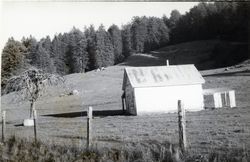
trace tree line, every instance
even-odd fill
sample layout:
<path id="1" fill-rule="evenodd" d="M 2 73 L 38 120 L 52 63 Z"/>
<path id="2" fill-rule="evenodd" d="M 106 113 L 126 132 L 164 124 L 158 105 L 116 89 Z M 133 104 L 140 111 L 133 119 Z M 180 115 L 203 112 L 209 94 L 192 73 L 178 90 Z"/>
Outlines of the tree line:
<path id="1" fill-rule="evenodd" d="M 78 73 L 87 71 L 120 63 L 129 56 L 134 53 L 146 53 L 152 50 L 156 50 L 169 44 L 204 39 L 220 39 L 240 41 L 248 41 L 249 3 L 245 2 L 219 2 L 209 3 L 201 2 L 183 15 L 177 10 L 173 10 L 168 18 L 164 14 L 162 18 L 144 16 L 140 17 L 136 16 L 132 18 L 131 22 L 125 25 L 120 28 L 115 24 L 111 26 L 106 30 L 104 26 L 100 25 L 97 29 L 92 25 L 85 27 L 83 31 L 74 27 L 70 32 L 56 34 L 52 40 L 48 35 L 38 41 L 32 36 L 24 38 L 20 41 L 15 40 L 11 37 L 6 44 L 2 52 L 2 87 L 7 79 L 14 75 L 18 75 L 22 69 L 27 69 L 31 66 L 35 67 L 49 73 L 56 73 L 62 75 L 73 73 Z"/>
<path id="2" fill-rule="evenodd" d="M 249 38 L 250 2 L 242 1 L 240 2 L 228 2 L 200 3 L 192 8 L 184 15 L 178 14 L 178 11 L 172 12 L 172 19 L 178 20 L 169 24 L 171 30 L 170 38 L 172 43 L 176 43 L 196 40 L 217 39 L 231 41 L 241 41 L 245 42 L 249 40 Z M 168 25 L 168 19 L 164 18 L 165 21 Z"/>
<path id="3" fill-rule="evenodd" d="M 106 30 L 102 24 L 96 31 L 93 25 L 84 28 L 84 32 L 74 27 L 73 27 L 71 31 L 67 33 L 60 33 L 52 39 L 48 36 L 37 41 L 34 37 L 23 38 L 21 41 L 14 40 L 14 38 L 10 38 L 3 49 L 2 58 L 3 62 L 2 75 L 3 78 L 7 78 L 15 73 L 22 67 L 34 66 L 47 72 L 52 73 L 57 73 L 63 75 L 73 73 L 83 72 L 120 63 L 127 57 L 133 53 L 150 51 L 166 45 L 169 40 L 169 31 L 162 19 L 154 17 L 147 17 L 134 17 L 131 23 L 124 25 L 121 29 L 116 25 L 112 25 Z"/>

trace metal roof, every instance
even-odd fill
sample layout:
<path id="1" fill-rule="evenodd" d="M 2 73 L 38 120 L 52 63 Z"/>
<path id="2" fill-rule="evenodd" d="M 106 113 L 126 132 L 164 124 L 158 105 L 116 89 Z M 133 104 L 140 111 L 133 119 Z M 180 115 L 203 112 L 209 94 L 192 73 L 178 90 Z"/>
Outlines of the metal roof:
<path id="1" fill-rule="evenodd" d="M 163 86 L 185 85 L 190 84 L 200 84 L 205 83 L 205 81 L 199 72 L 193 64 L 188 64 L 190 65 L 180 65 L 162 66 L 140 67 L 129 67 L 125 68 L 124 79 L 124 81 L 128 78 L 133 88 L 134 87 L 153 87 L 158 86 L 156 87 Z M 125 84 L 124 82 L 123 84 L 123 89 L 125 88 Z"/>

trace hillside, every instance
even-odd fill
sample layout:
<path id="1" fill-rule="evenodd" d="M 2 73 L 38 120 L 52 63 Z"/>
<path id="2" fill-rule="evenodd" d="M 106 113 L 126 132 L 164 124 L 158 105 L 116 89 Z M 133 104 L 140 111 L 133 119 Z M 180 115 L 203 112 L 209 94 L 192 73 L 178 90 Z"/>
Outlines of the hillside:
<path id="1" fill-rule="evenodd" d="M 49 89 L 47 94 L 38 101 L 37 106 L 41 111 L 40 113 L 45 114 L 58 112 L 76 111 L 83 108 L 86 109 L 90 105 L 94 106 L 94 109 L 98 110 L 109 109 L 121 109 L 121 101 L 120 97 L 122 93 L 121 89 L 123 77 L 124 67 L 129 66 L 157 66 L 166 64 L 166 59 L 168 59 L 170 64 L 195 64 L 196 67 L 201 68 L 213 67 L 215 61 L 209 59 L 216 44 L 219 42 L 215 40 L 210 40 L 208 41 L 197 41 L 173 45 L 154 51 L 149 54 L 137 54 L 131 56 L 124 62 L 115 66 L 106 67 L 104 71 L 95 71 L 95 70 L 85 73 L 78 73 L 67 75 L 65 77 L 65 85 Z M 2 96 L 2 109 L 16 106 L 16 104 L 21 104 L 28 109 L 28 103 L 25 101 L 21 101 L 15 93 Z M 227 71 L 223 68 L 212 70 L 202 71 L 202 74 L 212 76 L 212 74 L 228 73 L 234 71 L 248 71 L 249 64 L 246 60 L 245 62 L 234 67 L 233 66 Z M 68 96 L 58 97 L 61 95 L 68 93 L 75 89 L 80 92 L 80 96 Z M 214 87 L 218 85 L 210 85 Z M 21 113 L 29 113 L 25 111 Z M 24 117 L 20 116 L 20 120 Z M 53 106 L 53 109 L 49 108 Z M 206 84 L 203 86 L 207 87 Z"/>
<path id="2" fill-rule="evenodd" d="M 218 40 L 204 40 L 200 41 L 195 41 L 183 43 L 167 46 L 158 50 L 150 52 L 149 55 L 136 55 L 128 58 L 126 62 L 121 65 L 136 66 L 147 66 L 162 65 L 166 65 L 166 61 L 168 58 L 170 65 L 187 64 L 194 64 L 200 70 L 206 70 L 230 66 L 237 64 L 249 58 L 248 47 L 246 43 L 234 42 L 230 42 Z"/>
<path id="3" fill-rule="evenodd" d="M 43 97 L 50 106 L 53 102 L 53 107 L 59 110 L 66 111 L 73 111 L 79 109 L 82 104 L 86 105 L 95 105 L 95 109 L 103 109 L 102 106 L 103 104 L 110 108 L 107 109 L 116 109 L 116 107 L 121 107 L 120 98 L 122 92 L 121 88 L 123 76 L 123 70 L 125 66 L 157 66 L 166 64 L 166 59 L 169 59 L 170 64 L 188 64 L 193 63 L 197 66 L 212 66 L 214 61 L 208 59 L 212 54 L 213 47 L 219 42 L 215 40 L 210 40 L 208 41 L 198 41 L 185 43 L 174 45 L 169 46 L 152 52 L 148 54 L 139 54 L 133 55 L 126 59 L 123 63 L 113 66 L 108 67 L 103 71 L 98 72 L 94 70 L 86 73 L 78 73 L 67 75 L 65 77 L 66 81 L 64 86 L 59 88 L 53 88 L 48 91 L 48 96 Z M 64 94 L 68 93 L 74 89 L 76 89 L 82 94 L 77 97 L 73 96 L 65 97 L 59 97 L 60 94 Z M 2 97 L 2 106 L 9 103 L 12 103 L 12 99 L 19 100 L 18 98 L 14 97 L 7 97 L 15 94 L 10 94 Z M 38 101 L 38 107 L 40 103 L 44 105 L 41 107 L 46 107 L 44 101 Z M 204 61 L 198 61 L 200 60 L 206 60 Z"/>
<path id="4" fill-rule="evenodd" d="M 197 68 L 205 69 L 212 68 L 214 62 L 210 58 L 212 54 L 215 47 L 219 42 L 218 40 L 205 40 L 203 41 L 197 41 L 184 43 L 173 45 L 168 46 L 155 51 L 150 52 L 150 57 L 147 56 L 149 55 L 136 55 L 129 58 L 128 59 L 123 65 L 134 66 L 143 66 L 162 65 L 166 65 L 166 59 L 168 59 L 170 63 L 170 65 L 185 64 L 195 64 Z"/>
<path id="5" fill-rule="evenodd" d="M 198 66 L 209 67 L 214 63 L 209 58 L 216 41 L 201 41 L 199 42 L 191 42 L 170 46 L 150 53 L 150 55 L 140 54 L 134 55 L 128 58 L 124 63 L 109 67 L 102 71 L 92 71 L 85 73 L 78 73 L 65 76 L 66 81 L 64 86 L 50 88 L 47 94 L 38 101 L 36 106 L 39 116 L 39 139 L 46 141 L 51 141 L 60 145 L 67 144 L 80 145 L 85 139 L 86 134 L 85 129 L 86 111 L 88 106 L 92 106 L 97 115 L 94 120 L 95 140 L 98 146 L 115 145 L 115 146 L 129 142 L 140 142 L 153 140 L 162 141 L 170 141 L 176 144 L 177 140 L 176 135 L 177 131 L 176 114 L 150 114 L 139 116 L 123 116 L 120 111 L 122 109 L 121 100 L 123 75 L 124 67 L 129 66 L 144 66 L 165 65 L 165 59 L 169 59 L 171 64 L 197 63 Z M 235 66 L 213 70 L 201 71 L 205 78 L 206 82 L 203 87 L 205 88 L 226 87 L 231 88 L 236 90 L 236 96 L 237 108 L 233 109 L 228 109 L 206 110 L 187 114 L 188 139 L 191 150 L 201 153 L 207 153 L 212 150 L 226 151 L 232 149 L 241 149 L 244 143 L 245 148 L 249 148 L 250 112 L 249 102 L 250 90 L 250 65 L 248 60 Z M 15 93 L 2 96 L 1 108 L 7 111 L 7 134 L 25 137 L 33 137 L 32 128 L 27 128 L 20 126 L 23 119 L 29 117 L 29 102 L 19 100 Z M 81 94 L 77 96 L 63 96 L 76 88 Z"/>

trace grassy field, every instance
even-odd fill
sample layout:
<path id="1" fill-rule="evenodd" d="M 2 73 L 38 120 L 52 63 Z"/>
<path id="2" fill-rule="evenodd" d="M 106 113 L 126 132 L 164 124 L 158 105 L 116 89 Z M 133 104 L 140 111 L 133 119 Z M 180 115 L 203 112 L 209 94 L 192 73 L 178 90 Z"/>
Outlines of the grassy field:
<path id="1" fill-rule="evenodd" d="M 163 64 L 162 57 L 166 58 L 173 53 L 168 53 L 171 48 L 167 48 L 164 55 L 163 49 L 154 53 L 149 56 L 141 54 L 130 57 L 125 63 L 107 68 L 103 71 L 93 71 L 83 74 L 73 74 L 66 76 L 65 86 L 59 87 L 53 87 L 48 90 L 48 93 L 37 102 L 36 107 L 39 115 L 38 122 L 38 138 L 45 143 L 53 143 L 60 146 L 73 146 L 79 148 L 85 147 L 86 139 L 86 111 L 89 105 L 93 107 L 95 116 L 93 120 L 93 129 L 94 147 L 99 148 L 108 147 L 119 148 L 127 144 L 153 145 L 156 143 L 161 143 L 168 142 L 177 145 L 178 143 L 177 113 L 155 114 L 148 114 L 137 116 L 125 116 L 121 114 L 121 101 L 123 72 L 125 66 L 135 66 L 136 62 L 138 66 L 145 65 L 159 65 Z M 204 155 L 213 152 L 218 152 L 225 153 L 239 150 L 250 153 L 250 86 L 250 64 L 247 62 L 238 66 L 229 68 L 226 72 L 224 68 L 205 71 L 201 71 L 206 81 L 203 88 L 210 88 L 225 87 L 235 89 L 236 93 L 236 100 L 237 108 L 230 108 L 210 109 L 197 112 L 187 112 L 187 137 L 189 152 L 197 155 L 201 154 Z M 29 103 L 25 101 L 21 101 L 16 94 L 12 93 L 1 97 L 1 108 L 7 112 L 7 128 L 6 132 L 8 137 L 13 135 L 33 141 L 33 127 L 30 128 L 21 126 L 22 120 L 29 117 Z M 78 89 L 81 95 L 75 96 L 66 96 L 60 97 L 60 94 L 64 94 L 74 89 Z M 207 105 L 211 105 L 210 100 L 205 100 Z"/>

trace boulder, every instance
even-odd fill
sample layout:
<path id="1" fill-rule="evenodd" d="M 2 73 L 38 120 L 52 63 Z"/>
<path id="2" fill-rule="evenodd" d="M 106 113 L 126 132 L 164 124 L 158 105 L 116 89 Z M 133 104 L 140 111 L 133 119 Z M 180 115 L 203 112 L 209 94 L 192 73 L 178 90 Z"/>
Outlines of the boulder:
<path id="1" fill-rule="evenodd" d="M 78 90 L 75 90 L 71 91 L 69 94 L 68 92 L 68 96 L 71 95 L 79 95 L 79 91 Z"/>
<path id="2" fill-rule="evenodd" d="M 77 90 L 73 90 L 72 93 L 72 95 L 79 95 L 79 91 Z"/>
<path id="3" fill-rule="evenodd" d="M 63 93 L 58 96 L 61 97 L 67 96 L 67 94 L 63 94 Z"/>
<path id="4" fill-rule="evenodd" d="M 34 126 L 34 120 L 32 119 L 24 119 L 23 124 L 25 126 Z"/>

